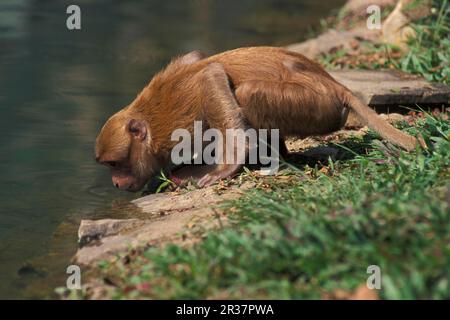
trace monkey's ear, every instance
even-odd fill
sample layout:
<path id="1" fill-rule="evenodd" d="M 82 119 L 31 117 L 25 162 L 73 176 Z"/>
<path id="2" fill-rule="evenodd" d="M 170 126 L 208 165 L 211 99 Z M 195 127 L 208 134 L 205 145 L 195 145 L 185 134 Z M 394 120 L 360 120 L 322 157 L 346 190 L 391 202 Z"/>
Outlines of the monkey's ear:
<path id="1" fill-rule="evenodd" d="M 131 119 L 128 125 L 128 130 L 132 136 L 132 137 L 141 141 L 142 141 L 146 138 L 147 134 L 147 129 L 144 121 L 141 120 Z"/>

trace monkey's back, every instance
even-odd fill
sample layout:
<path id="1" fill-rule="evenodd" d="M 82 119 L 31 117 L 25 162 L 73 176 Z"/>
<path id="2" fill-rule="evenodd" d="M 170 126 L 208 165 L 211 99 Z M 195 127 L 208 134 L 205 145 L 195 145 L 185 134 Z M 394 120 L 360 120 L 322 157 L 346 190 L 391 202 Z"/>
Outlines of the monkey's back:
<path id="1" fill-rule="evenodd" d="M 343 104 L 343 93 L 347 89 L 335 81 L 320 65 L 300 54 L 276 47 L 250 47 L 228 51 L 205 59 L 203 63 L 207 64 L 217 62 L 222 64 L 234 87 L 235 96 L 243 110 L 244 115 L 253 128 L 280 129 L 282 135 L 293 135 L 304 137 L 311 135 L 326 134 L 338 130 L 345 122 L 347 114 Z"/>
<path id="2" fill-rule="evenodd" d="M 221 63 L 230 77 L 234 85 L 238 86 L 241 82 L 257 80 L 270 80 L 275 81 L 288 80 L 291 75 L 289 63 L 294 63 L 295 67 L 299 70 L 316 74 L 330 78 L 329 74 L 323 70 L 321 66 L 315 62 L 298 53 L 292 52 L 282 48 L 276 47 L 248 47 L 246 48 L 240 48 L 228 51 L 215 55 L 202 61 L 206 64 L 216 62 Z"/>

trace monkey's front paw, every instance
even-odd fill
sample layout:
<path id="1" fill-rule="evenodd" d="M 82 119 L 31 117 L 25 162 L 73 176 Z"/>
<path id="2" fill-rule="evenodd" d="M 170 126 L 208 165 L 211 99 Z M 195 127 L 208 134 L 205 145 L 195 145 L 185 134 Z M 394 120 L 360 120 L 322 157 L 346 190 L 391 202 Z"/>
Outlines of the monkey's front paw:
<path id="1" fill-rule="evenodd" d="M 218 181 L 221 177 L 215 174 L 211 174 L 207 173 L 209 174 L 204 175 L 197 183 L 200 188 L 206 187 L 211 185 Z"/>

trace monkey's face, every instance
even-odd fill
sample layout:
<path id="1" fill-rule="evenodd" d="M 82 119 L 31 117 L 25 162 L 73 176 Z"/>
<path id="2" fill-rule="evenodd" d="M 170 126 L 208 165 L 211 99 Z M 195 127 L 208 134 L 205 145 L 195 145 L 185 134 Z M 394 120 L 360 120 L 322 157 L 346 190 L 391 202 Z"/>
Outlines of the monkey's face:
<path id="1" fill-rule="evenodd" d="M 150 149 L 150 139 L 146 122 L 142 120 L 132 119 L 125 117 L 119 113 L 115 116 L 111 117 L 102 129 L 96 141 L 96 160 L 97 162 L 110 168 L 112 177 L 113 184 L 116 188 L 133 192 L 141 190 L 145 185 L 159 170 L 159 165 Z"/>

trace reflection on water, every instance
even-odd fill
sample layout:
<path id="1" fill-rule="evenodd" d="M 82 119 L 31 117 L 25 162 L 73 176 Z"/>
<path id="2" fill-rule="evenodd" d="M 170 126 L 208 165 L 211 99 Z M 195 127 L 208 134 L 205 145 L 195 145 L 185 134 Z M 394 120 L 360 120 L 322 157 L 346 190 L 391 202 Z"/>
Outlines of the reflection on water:
<path id="1" fill-rule="evenodd" d="M 0 4 L 0 167 L 1 176 L 0 201 L 0 298 L 47 297 L 53 287 L 64 285 L 64 272 L 76 245 L 76 227 L 81 218 L 119 217 L 123 215 L 123 207 L 134 195 L 118 192 L 112 188 L 107 170 L 97 166 L 93 159 L 93 147 L 96 134 L 107 117 L 133 99 L 154 73 L 175 55 L 195 49 L 212 53 L 236 47 L 254 45 L 282 45 L 301 40 L 313 24 L 317 25 L 318 19 L 328 14 L 330 9 L 340 6 L 345 0 L 320 1 L 312 0 L 257 0 L 222 1 L 214 0 L 166 1 L 130 1 L 108 0 L 98 1 L 2 0 Z M 82 9 L 82 31 L 68 31 L 65 26 L 67 5 L 77 3 Z"/>

